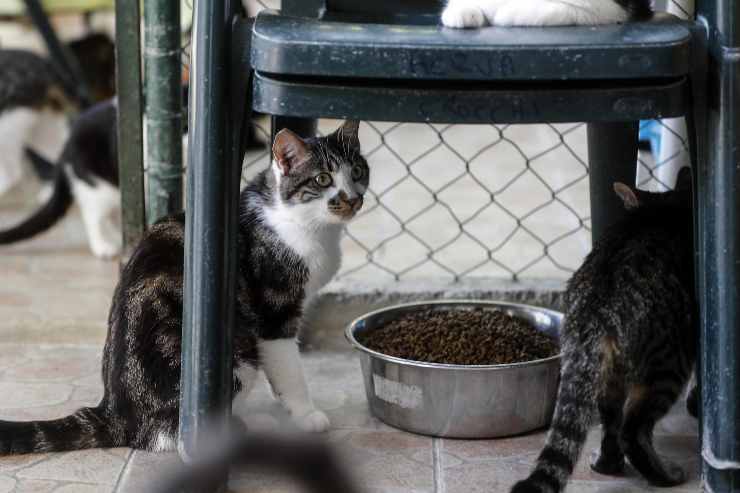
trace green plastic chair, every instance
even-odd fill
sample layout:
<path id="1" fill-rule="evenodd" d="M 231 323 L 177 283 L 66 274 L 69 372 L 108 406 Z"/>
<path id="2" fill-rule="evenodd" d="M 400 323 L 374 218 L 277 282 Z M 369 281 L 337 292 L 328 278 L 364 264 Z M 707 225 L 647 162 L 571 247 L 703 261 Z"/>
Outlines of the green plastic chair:
<path id="1" fill-rule="evenodd" d="M 273 115 L 273 132 L 287 126 L 304 135 L 314 133 L 316 117 L 419 122 L 474 123 L 527 123 L 588 121 L 588 131 L 593 234 L 597 238 L 624 213 L 611 188 L 614 180 L 634 183 L 639 120 L 687 116 L 696 192 L 697 286 L 701 301 L 704 477 L 709 492 L 740 492 L 740 357 L 740 318 L 736 312 L 740 276 L 739 193 L 740 134 L 735 117 L 740 86 L 740 9 L 733 0 L 700 1 L 698 21 L 689 23 L 666 14 L 632 24 L 592 27 L 447 29 L 438 24 L 441 2 L 424 0 L 358 2 L 354 0 L 284 0 L 282 12 L 264 11 L 254 21 L 239 17 L 235 3 L 211 0 L 196 3 L 192 79 L 197 81 L 190 102 L 191 137 L 188 185 L 185 308 L 180 452 L 185 458 L 197 452 L 206 415 L 228 412 L 231 384 L 230 352 L 236 217 L 243 125 L 252 110 Z"/>

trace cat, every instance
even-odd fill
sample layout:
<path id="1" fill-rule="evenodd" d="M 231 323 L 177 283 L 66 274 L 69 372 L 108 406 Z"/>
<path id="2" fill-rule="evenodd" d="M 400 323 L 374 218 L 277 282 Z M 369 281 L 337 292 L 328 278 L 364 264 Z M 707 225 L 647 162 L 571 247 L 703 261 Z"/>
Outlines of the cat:
<path id="1" fill-rule="evenodd" d="M 32 149 L 26 149 L 26 153 L 37 175 L 53 183 L 49 193 L 44 193 L 43 206 L 21 223 L 5 231 L 0 231 L 0 245 L 14 243 L 29 239 L 51 228 L 66 214 L 73 202 L 77 202 L 81 212 L 90 250 L 97 258 L 108 259 L 116 257 L 121 250 L 121 233 L 116 224 L 120 214 L 120 191 L 118 187 L 117 125 L 117 104 L 114 98 L 96 104 L 81 113 L 72 125 L 71 133 L 56 164 L 51 163 Z M 256 132 L 254 123 L 250 122 L 245 129 L 245 150 L 256 150 L 264 147 L 264 143 Z M 182 128 L 184 145 L 187 140 L 186 128 Z M 187 85 L 183 90 L 183 96 L 187 101 Z"/>
<path id="2" fill-rule="evenodd" d="M 20 182 L 24 172 L 24 148 L 29 146 L 48 159 L 55 160 L 64 145 L 68 132 L 68 117 L 82 109 L 82 102 L 77 99 L 76 89 L 51 61 L 30 51 L 11 49 L 0 49 L 0 133 L 3 137 L 0 141 L 0 196 Z M 104 34 L 92 34 L 68 43 L 68 48 L 77 59 L 85 62 L 80 65 L 93 99 L 97 102 L 112 97 L 115 91 L 114 43 Z"/>
<path id="3" fill-rule="evenodd" d="M 343 226 L 359 212 L 369 180 L 369 168 L 360 151 L 357 121 L 348 121 L 329 136 L 304 140 L 289 130 L 281 130 L 274 139 L 272 164 L 260 173 L 241 191 L 239 208 L 238 261 L 235 325 L 233 346 L 234 394 L 249 392 L 259 367 L 263 368 L 273 390 L 303 431 L 325 431 L 329 425 L 328 417 L 314 406 L 308 391 L 295 339 L 307 301 L 338 272 L 341 258 L 340 241 Z M 182 314 L 184 217 L 183 213 L 167 217 L 154 224 L 137 246 L 122 271 L 110 310 L 108 334 L 103 353 L 104 396 L 98 406 L 83 408 L 70 416 L 50 421 L 16 422 L 0 421 L 0 454 L 12 454 L 123 446 L 156 451 L 174 450 L 177 436 Z"/>
<path id="4" fill-rule="evenodd" d="M 95 104 L 81 113 L 72 126 L 71 132 L 56 165 L 50 164 L 40 155 L 31 149 L 26 150 L 35 168 L 40 170 L 50 168 L 53 175 L 53 186 L 51 194 L 37 211 L 21 223 L 5 231 L 0 231 L 0 245 L 18 242 L 32 237 L 50 228 L 64 216 L 74 201 L 78 202 L 91 250 L 98 258 L 114 258 L 121 250 L 121 235 L 115 224 L 114 218 L 120 217 L 120 195 L 118 187 L 117 145 L 116 126 L 117 110 L 115 98 Z"/>
<path id="5" fill-rule="evenodd" d="M 447 27 L 456 28 L 476 28 L 489 25 L 498 26 L 550 26 L 611 24 L 649 18 L 652 13 L 650 0 L 449 0 L 441 16 L 442 24 Z"/>
<path id="6" fill-rule="evenodd" d="M 552 493 L 562 491 L 577 461 L 593 416 L 598 409 L 603 431 L 600 453 L 590 467 L 603 474 L 619 474 L 624 466 L 624 456 L 654 486 L 670 486 L 682 483 L 686 477 L 679 466 L 658 457 L 652 445 L 652 428 L 669 410 L 688 381 L 695 363 L 698 341 L 698 311 L 694 288 L 692 216 L 689 167 L 680 171 L 675 191 L 660 194 L 636 191 L 619 182 L 613 187 L 630 212 L 629 216 L 606 233 L 568 283 L 565 300 L 567 308 L 561 339 L 562 356 L 561 379 L 554 416 L 545 445 L 530 476 L 512 487 L 511 493 Z"/>

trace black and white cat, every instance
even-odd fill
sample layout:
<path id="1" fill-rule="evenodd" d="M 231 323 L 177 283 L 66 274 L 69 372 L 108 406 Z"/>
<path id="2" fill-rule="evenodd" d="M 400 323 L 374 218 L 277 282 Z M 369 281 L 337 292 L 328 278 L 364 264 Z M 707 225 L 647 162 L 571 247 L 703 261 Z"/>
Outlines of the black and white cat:
<path id="1" fill-rule="evenodd" d="M 117 114 L 115 98 L 97 104 L 82 112 L 73 125 L 71 132 L 56 165 L 51 165 L 41 156 L 32 150 L 28 150 L 28 155 L 37 168 L 53 167 L 53 192 L 43 205 L 30 217 L 21 223 L 5 231 L 0 231 L 0 245 L 13 243 L 31 238 L 50 228 L 64 216 L 74 201 L 78 203 L 89 242 L 90 250 L 99 258 L 112 258 L 119 253 L 121 246 L 121 235 L 115 223 L 120 214 L 120 196 L 118 185 L 116 122 Z"/>
<path id="2" fill-rule="evenodd" d="M 239 209 L 238 258 L 235 329 L 233 345 L 234 395 L 249 392 L 259 367 L 263 369 L 274 391 L 302 430 L 323 431 L 329 427 L 328 417 L 314 406 L 309 394 L 295 340 L 306 304 L 337 272 L 341 259 L 340 240 L 343 227 L 360 210 L 369 179 L 369 167 L 360 152 L 357 121 L 349 121 L 327 137 L 304 140 L 284 129 L 274 139 L 272 165 L 254 178 L 241 193 Z M 81 409 L 67 417 L 49 421 L 17 422 L 0 421 L 0 455 L 121 446 L 152 450 L 174 450 L 177 431 L 181 362 L 181 334 L 183 301 L 184 215 L 179 213 L 154 224 L 136 248 L 122 272 L 111 306 L 108 335 L 103 353 L 104 396 L 98 406 Z"/>
<path id="3" fill-rule="evenodd" d="M 76 90 L 49 60 L 30 51 L 3 48 L 0 52 L 0 150 L 0 196 L 15 186 L 24 174 L 24 153 L 27 146 L 46 158 L 54 161 L 63 147 L 68 133 L 68 117 L 80 109 L 80 102 L 76 100 Z M 114 46 L 110 38 L 102 34 L 92 34 L 68 43 L 68 48 L 79 60 L 83 60 L 82 71 L 94 100 L 99 101 L 112 97 L 114 93 Z"/>
<path id="4" fill-rule="evenodd" d="M 489 25 L 498 26 L 554 26 L 577 25 L 595 25 L 621 23 L 631 20 L 649 17 L 652 13 L 650 0 L 449 0 L 442 14 L 441 19 L 444 26 L 455 28 L 476 28 Z"/>

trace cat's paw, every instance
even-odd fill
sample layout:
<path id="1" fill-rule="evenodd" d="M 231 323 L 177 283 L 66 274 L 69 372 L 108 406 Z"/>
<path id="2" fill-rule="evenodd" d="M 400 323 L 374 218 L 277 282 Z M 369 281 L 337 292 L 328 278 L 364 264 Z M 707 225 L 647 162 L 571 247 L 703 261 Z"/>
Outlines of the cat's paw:
<path id="1" fill-rule="evenodd" d="M 623 455 L 615 455 L 611 456 L 605 455 L 601 449 L 597 449 L 591 454 L 590 463 L 591 470 L 601 474 L 615 476 L 620 475 L 624 472 L 625 462 Z"/>
<path id="2" fill-rule="evenodd" d="M 299 416 L 295 416 L 294 420 L 297 426 L 304 432 L 323 432 L 328 430 L 330 426 L 330 422 L 325 413 L 317 409 L 314 409 L 303 415 Z"/>
<path id="3" fill-rule="evenodd" d="M 684 483 L 687 479 L 686 473 L 684 471 L 679 465 L 667 460 L 663 460 L 662 469 L 655 470 L 648 474 L 645 475 L 649 483 L 655 486 L 664 487 L 670 487 L 679 485 Z"/>
<path id="4" fill-rule="evenodd" d="M 477 28 L 487 25 L 487 21 L 483 12 L 478 6 L 457 2 L 450 2 L 443 12 L 441 18 L 442 24 L 447 27 L 456 28 Z"/>
<path id="5" fill-rule="evenodd" d="M 106 239 L 98 239 L 98 240 L 90 242 L 90 247 L 93 254 L 100 259 L 109 260 L 118 256 L 121 251 L 121 246 L 117 241 Z"/>

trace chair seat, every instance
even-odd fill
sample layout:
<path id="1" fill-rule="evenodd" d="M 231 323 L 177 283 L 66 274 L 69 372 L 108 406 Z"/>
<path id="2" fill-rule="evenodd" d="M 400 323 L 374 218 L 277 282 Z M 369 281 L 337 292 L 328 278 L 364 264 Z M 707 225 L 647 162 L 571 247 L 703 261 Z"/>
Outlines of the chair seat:
<path id="1" fill-rule="evenodd" d="M 305 77 L 276 78 L 257 72 L 253 78 L 252 105 L 254 110 L 267 114 L 311 118 L 358 118 L 363 120 L 475 124 L 492 123 L 597 122 L 626 122 L 647 119 L 677 117 L 685 114 L 688 95 L 687 77 L 645 83 L 601 83 L 596 86 L 583 82 L 525 82 L 492 84 L 474 83 L 460 84 L 420 81 L 413 85 L 403 84 L 390 85 L 388 80 L 373 84 L 371 79 L 352 81 L 346 79 L 332 83 L 325 78 Z"/>
<path id="2" fill-rule="evenodd" d="M 468 30 L 457 30 L 434 25 L 403 25 L 331 21 L 283 16 L 274 11 L 263 11 L 256 19 L 253 29 L 251 55 L 255 71 L 288 76 L 301 76 L 429 80 L 551 80 L 648 79 L 681 77 L 689 73 L 691 36 L 689 23 L 667 14 L 658 14 L 651 20 L 626 24 L 591 27 L 508 28 L 496 27 Z"/>

